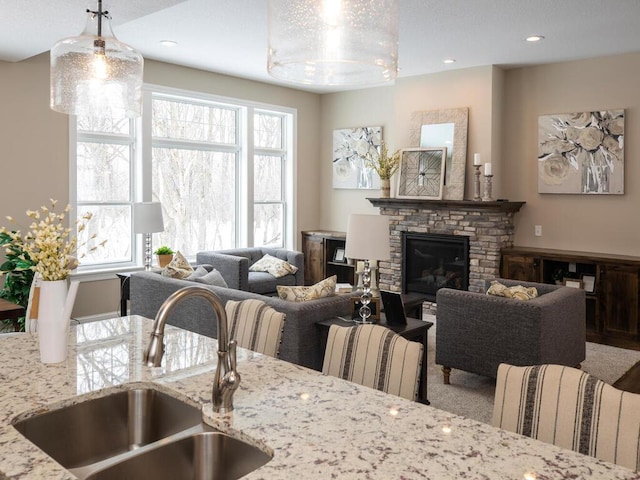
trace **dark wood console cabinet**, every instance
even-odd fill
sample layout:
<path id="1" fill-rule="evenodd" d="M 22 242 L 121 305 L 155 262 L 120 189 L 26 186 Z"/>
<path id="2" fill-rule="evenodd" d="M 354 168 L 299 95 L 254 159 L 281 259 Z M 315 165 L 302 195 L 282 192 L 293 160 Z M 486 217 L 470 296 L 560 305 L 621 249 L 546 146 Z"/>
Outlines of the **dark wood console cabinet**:
<path id="1" fill-rule="evenodd" d="M 312 285 L 332 275 L 337 275 L 337 281 L 340 283 L 349 283 L 354 286 L 355 270 L 355 266 L 349 264 L 345 261 L 336 261 L 336 250 L 345 248 L 346 236 L 345 232 L 327 231 L 302 231 L 302 250 L 304 255 L 305 285 Z"/>
<path id="2" fill-rule="evenodd" d="M 586 316 L 587 340 L 640 351 L 640 257 L 521 247 L 502 249 L 501 277 L 511 279 L 547 283 L 562 282 L 564 278 L 582 279 L 586 277 L 595 279 L 593 291 L 586 291 Z"/>

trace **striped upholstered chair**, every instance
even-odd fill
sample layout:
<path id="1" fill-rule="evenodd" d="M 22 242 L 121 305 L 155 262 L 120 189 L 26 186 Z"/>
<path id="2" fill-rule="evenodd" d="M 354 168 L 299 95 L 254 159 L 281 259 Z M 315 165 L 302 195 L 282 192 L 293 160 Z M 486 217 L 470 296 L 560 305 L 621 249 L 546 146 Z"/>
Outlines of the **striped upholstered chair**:
<path id="1" fill-rule="evenodd" d="M 640 395 L 619 390 L 580 370 L 558 365 L 545 365 L 529 367 L 517 367 L 501 363 L 498 369 L 493 418 L 493 426 L 521 434 L 636 470 L 640 469 Z"/>
<path id="2" fill-rule="evenodd" d="M 363 325 L 352 327 L 343 327 L 333 324 L 329 329 L 323 367 L 323 374 L 334 376 L 411 400 L 416 400 L 419 386 L 423 345 L 417 342 L 409 341 L 385 327 L 374 325 Z"/>
<path id="3" fill-rule="evenodd" d="M 236 339 L 240 347 L 277 358 L 282 335 L 285 318 L 285 314 L 277 311 L 260 300 L 254 299 L 248 299 L 241 301 L 227 301 L 225 307 L 231 340 Z"/>

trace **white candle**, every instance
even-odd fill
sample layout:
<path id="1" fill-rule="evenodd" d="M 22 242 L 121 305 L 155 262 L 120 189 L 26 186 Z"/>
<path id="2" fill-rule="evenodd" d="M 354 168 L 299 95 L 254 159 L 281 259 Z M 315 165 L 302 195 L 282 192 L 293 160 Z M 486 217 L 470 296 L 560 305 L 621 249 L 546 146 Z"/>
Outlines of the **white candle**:
<path id="1" fill-rule="evenodd" d="M 485 166 L 485 173 L 484 171 L 485 176 L 489 176 L 492 175 L 492 168 L 491 163 L 486 163 Z"/>
<path id="2" fill-rule="evenodd" d="M 474 156 L 473 166 L 477 166 L 481 165 L 481 157 L 479 153 L 475 153 Z"/>

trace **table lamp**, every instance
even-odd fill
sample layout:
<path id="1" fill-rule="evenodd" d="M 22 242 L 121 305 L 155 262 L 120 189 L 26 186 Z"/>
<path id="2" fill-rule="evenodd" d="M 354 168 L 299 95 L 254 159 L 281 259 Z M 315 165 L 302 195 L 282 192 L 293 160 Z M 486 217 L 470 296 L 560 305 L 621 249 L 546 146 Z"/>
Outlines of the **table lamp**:
<path id="1" fill-rule="evenodd" d="M 134 204 L 133 214 L 134 226 L 134 233 L 140 233 L 145 235 L 145 270 L 151 270 L 151 259 L 152 243 L 151 234 L 163 231 L 164 227 L 161 202 L 142 202 Z"/>
<path id="2" fill-rule="evenodd" d="M 369 319 L 371 312 L 369 305 L 372 296 L 370 287 L 371 277 L 370 260 L 390 260 L 389 222 L 387 217 L 380 215 L 351 214 L 348 221 L 345 250 L 345 257 L 364 261 L 363 282 L 363 289 L 361 297 L 360 320 L 354 320 L 358 323 L 372 323 Z"/>

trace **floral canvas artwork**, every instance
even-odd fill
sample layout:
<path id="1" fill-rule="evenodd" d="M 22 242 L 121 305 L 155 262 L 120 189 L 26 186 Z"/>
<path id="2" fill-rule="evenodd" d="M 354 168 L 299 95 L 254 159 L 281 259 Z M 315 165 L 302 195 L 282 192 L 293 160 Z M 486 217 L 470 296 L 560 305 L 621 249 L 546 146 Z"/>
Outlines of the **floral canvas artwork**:
<path id="1" fill-rule="evenodd" d="M 347 129 L 338 129 L 333 131 L 333 188 L 340 189 L 380 189 L 380 179 L 375 170 L 367 165 L 367 156 L 375 155 L 380 150 L 382 131 L 382 127 L 363 127 Z"/>
<path id="2" fill-rule="evenodd" d="M 538 124 L 539 135 L 538 152 L 538 193 L 606 194 L 624 194 L 624 110 L 601 111 L 583 112 L 540 116 Z"/>

